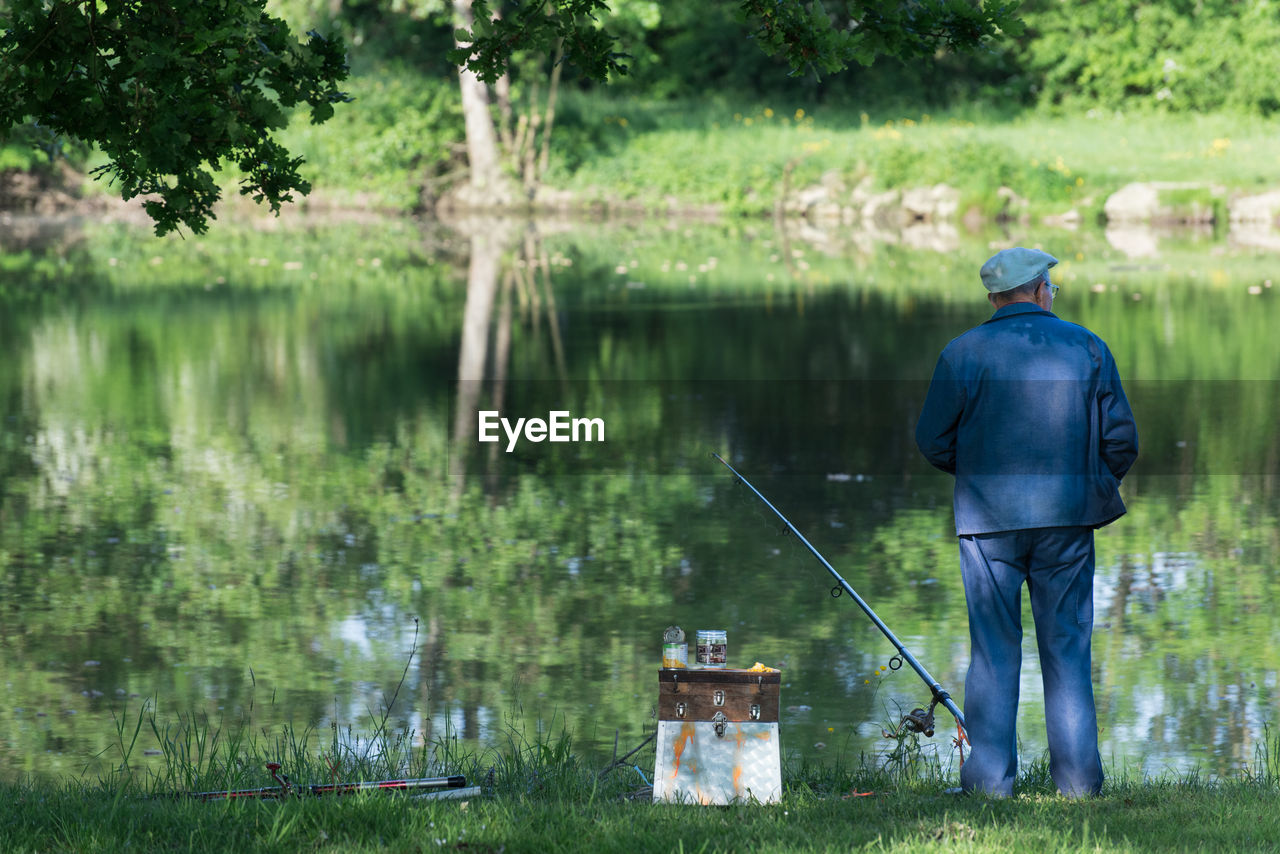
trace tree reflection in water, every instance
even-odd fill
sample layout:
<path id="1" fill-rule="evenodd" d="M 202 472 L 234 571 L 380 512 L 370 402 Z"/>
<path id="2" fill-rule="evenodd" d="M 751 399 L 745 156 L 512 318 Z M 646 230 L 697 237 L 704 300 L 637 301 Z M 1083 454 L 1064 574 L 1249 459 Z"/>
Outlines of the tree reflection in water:
<path id="1" fill-rule="evenodd" d="M 103 227 L 47 250 L 28 242 L 6 249 L 9 287 L 0 295 L 0 398 L 6 402 L 0 439 L 0 600 L 3 760 L 14 771 L 76 772 L 113 739 L 112 711 L 154 696 L 163 717 L 194 710 L 269 727 L 284 721 L 363 730 L 400 680 L 417 616 L 420 646 L 391 720 L 426 741 L 449 736 L 495 744 L 507 727 L 567 726 L 585 747 L 636 737 L 649 722 L 660 633 L 667 624 L 728 629 L 734 663 L 783 665 L 784 748 L 796 753 L 879 751 L 879 725 L 924 700 L 910 676 L 879 671 L 892 651 L 846 602 L 830 603 L 823 574 L 713 468 L 706 451 L 719 450 L 772 497 L 945 685 L 963 683 L 966 630 L 950 525 L 949 484 L 915 456 L 910 432 L 935 355 L 947 339 L 985 316 L 967 258 L 988 256 L 986 239 L 945 254 L 882 244 L 828 248 L 762 227 L 550 227 L 479 222 L 459 226 L 461 248 L 413 223 L 241 231 L 157 244 L 147 233 Z M 1105 752 L 1154 771 L 1202 761 L 1211 772 L 1248 764 L 1275 707 L 1277 615 L 1276 377 L 1275 300 L 1191 278 L 1200 255 L 1170 258 L 1168 274 L 1078 263 L 1055 308 L 1112 342 L 1143 433 L 1143 457 L 1124 485 L 1130 515 L 1099 534 L 1097 667 Z M 557 407 L 604 418 L 610 431 L 603 445 L 479 447 L 474 439 L 476 407 L 540 416 Z M 1250 283 L 1265 259 L 1222 255 L 1227 282 Z M 1103 257 L 1103 238 L 1052 235 L 1069 256 Z M 1040 717 L 1038 675 L 1027 668 L 1022 699 L 1027 722 Z M 1031 723 L 1023 755 L 1039 751 Z"/>

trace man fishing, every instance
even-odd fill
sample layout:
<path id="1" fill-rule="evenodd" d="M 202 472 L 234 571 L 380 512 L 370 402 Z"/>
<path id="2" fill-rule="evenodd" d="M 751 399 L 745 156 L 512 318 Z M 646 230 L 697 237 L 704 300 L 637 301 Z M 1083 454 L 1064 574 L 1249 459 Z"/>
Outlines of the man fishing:
<path id="1" fill-rule="evenodd" d="M 979 274 L 995 311 L 990 319 L 949 342 L 938 359 L 916 430 L 916 445 L 932 465 L 955 476 L 954 513 L 971 636 L 971 657 L 965 685 L 964 719 L 972 750 L 961 771 L 961 789 L 1010 796 L 1017 770 L 1016 724 L 1021 658 L 1021 586 L 1026 583 L 1030 595 L 1042 674 L 1051 775 L 1060 792 L 1073 798 L 1099 793 L 1103 780 L 1091 675 L 1092 585 L 1095 560 L 1093 532 L 1126 512 L 1117 488 L 1138 455 L 1137 430 L 1111 352 L 1098 336 L 1051 313 L 1056 287 L 1048 274 L 1058 259 L 1040 250 L 1018 247 L 1000 251 L 983 265 Z"/>

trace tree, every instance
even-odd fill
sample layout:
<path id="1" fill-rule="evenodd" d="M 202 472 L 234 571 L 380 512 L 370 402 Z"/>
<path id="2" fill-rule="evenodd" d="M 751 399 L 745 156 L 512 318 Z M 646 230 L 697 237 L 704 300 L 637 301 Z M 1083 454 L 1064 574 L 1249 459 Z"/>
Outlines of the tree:
<path id="1" fill-rule="evenodd" d="M 305 102 L 315 123 L 331 117 L 335 104 L 349 99 L 338 87 L 347 74 L 344 44 L 313 31 L 300 43 L 283 20 L 265 13 L 265 0 L 0 0 L 0 137 L 26 121 L 98 145 L 109 160 L 95 172 L 119 183 L 121 197 L 151 196 L 145 205 L 161 235 L 182 225 L 203 233 L 220 194 L 212 175 L 225 161 L 238 165 L 245 175 L 240 191 L 275 209 L 311 187 L 297 172 L 303 159 L 291 155 L 272 135 L 287 122 L 287 109 Z M 834 73 L 854 62 L 869 63 L 878 55 L 917 56 L 943 48 L 972 49 L 1002 31 L 1017 32 L 1016 1 L 997 4 L 969 0 L 834 0 L 830 12 L 817 0 L 742 0 L 740 12 L 753 28 L 753 37 L 767 53 L 783 55 L 794 72 Z M 501 7 L 489 0 L 453 0 L 457 43 L 449 57 L 462 69 L 473 186 L 485 185 L 478 197 L 501 203 L 490 191 L 496 162 L 490 88 L 501 79 L 518 51 L 553 53 L 595 81 L 626 73 L 626 58 L 600 20 L 610 8 L 604 0 L 530 0 Z M 442 0 L 394 0 L 405 8 L 443 6 Z"/>
<path id="2" fill-rule="evenodd" d="M 880 56 L 908 57 L 930 55 L 938 49 L 971 50 L 1001 32 L 1017 35 L 1022 29 L 1016 15 L 1021 0 L 990 4 L 981 0 L 834 0 L 828 8 L 818 0 L 742 0 L 739 15 L 753 27 L 752 37 L 768 55 L 782 54 L 793 72 L 837 73 L 855 62 L 868 65 Z M 604 81 L 609 74 L 626 74 L 625 55 L 614 50 L 613 40 L 596 20 L 610 9 L 606 0 L 550 0 L 513 4 L 513 15 L 494 14 L 490 0 L 470 0 L 475 25 L 458 34 L 459 46 L 451 56 L 456 63 L 471 68 L 482 81 L 493 84 L 505 71 L 515 50 L 533 47 L 546 51 L 558 41 L 563 43 L 564 58 L 593 80 Z"/>
<path id="3" fill-rule="evenodd" d="M 272 136 L 287 123 L 287 109 L 305 101 L 315 123 L 331 117 L 335 103 L 349 99 L 337 87 L 347 74 L 343 42 L 310 31 L 305 44 L 297 41 L 285 23 L 263 11 L 267 0 L 14 0 L 0 8 L 0 135 L 29 119 L 56 132 L 98 144 L 109 161 L 94 172 L 118 183 L 121 197 L 152 196 L 144 205 L 161 235 L 183 225 L 198 233 L 205 231 L 220 193 L 211 173 L 229 160 L 245 174 L 240 191 L 278 212 L 281 204 L 310 189 L 297 170 L 303 159 L 292 156 Z"/>
<path id="4" fill-rule="evenodd" d="M 1280 11 L 1273 3 L 1226 0 L 1109 0 L 1105 3 L 1066 5 L 1048 0 L 1031 0 L 1027 6 L 1028 27 L 1033 36 L 1020 46 L 1021 58 L 1040 86 L 1040 99 L 1047 104 L 1087 104 L 1090 108 L 1210 111 L 1232 108 L 1265 116 L 1280 112 L 1280 92 L 1274 84 L 1280 72 Z"/>
<path id="5" fill-rule="evenodd" d="M 504 206 L 512 201 L 509 183 L 502 169 L 497 137 L 491 112 L 489 87 L 467 64 L 459 63 L 459 82 L 464 121 L 469 169 L 468 191 L 462 200 L 468 207 L 479 208 Z M 453 0 L 453 13 L 459 34 L 474 26 L 472 0 Z"/>
<path id="6" fill-rule="evenodd" d="M 742 0 L 739 13 L 753 28 L 752 37 L 768 55 L 782 54 L 794 74 L 810 71 L 816 74 L 841 72 L 853 62 L 869 65 L 881 54 L 905 58 L 931 54 L 940 49 L 970 50 L 1002 31 L 1017 33 L 1021 27 L 1014 15 L 1019 1 L 990 5 L 979 0 L 843 0 L 830 12 L 818 0 Z M 492 0 L 453 0 L 456 48 L 449 55 L 460 71 L 471 179 L 468 196 L 484 206 L 504 200 L 495 165 L 500 160 L 487 89 L 502 81 L 519 49 L 557 55 L 557 61 L 575 65 L 587 78 L 604 83 L 611 75 L 626 75 L 628 57 L 614 49 L 614 39 L 598 21 L 611 10 L 606 0 L 549 0 L 508 4 L 505 15 Z"/>

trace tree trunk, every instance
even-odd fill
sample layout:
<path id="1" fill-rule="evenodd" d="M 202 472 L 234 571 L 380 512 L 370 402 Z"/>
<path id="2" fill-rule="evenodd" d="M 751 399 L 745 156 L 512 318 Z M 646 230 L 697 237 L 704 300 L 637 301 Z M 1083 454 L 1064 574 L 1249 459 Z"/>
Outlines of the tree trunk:
<path id="1" fill-rule="evenodd" d="M 554 55 L 543 124 L 543 135 L 537 172 L 535 178 L 535 183 L 541 183 L 549 167 L 551 134 L 554 123 L 558 90 L 561 74 L 563 55 L 562 43 L 558 41 Z"/>
<path id="2" fill-rule="evenodd" d="M 453 478 L 452 498 L 459 498 L 464 487 L 467 462 L 476 447 L 478 413 L 489 348 L 489 336 L 493 305 L 497 287 L 502 247 L 501 238 L 478 228 L 472 228 L 470 240 L 471 244 L 466 297 L 459 354 L 458 386 L 449 473 Z"/>
<path id="3" fill-rule="evenodd" d="M 459 191 L 456 201 L 466 208 L 490 208 L 510 205 L 514 198 L 510 181 L 502 170 L 498 142 L 490 107 L 489 86 L 464 66 L 459 69 L 460 94 L 464 117 L 466 142 L 469 165 L 469 183 Z M 472 29 L 474 22 L 471 0 L 453 0 L 454 20 L 455 29 Z"/>
<path id="4" fill-rule="evenodd" d="M 476 437 L 476 411 L 486 370 L 492 309 L 497 288 L 502 246 L 493 236 L 477 229 L 471 236 L 471 250 L 459 358 L 458 385 L 458 403 L 455 419 L 454 437 L 456 442 L 467 443 Z"/>

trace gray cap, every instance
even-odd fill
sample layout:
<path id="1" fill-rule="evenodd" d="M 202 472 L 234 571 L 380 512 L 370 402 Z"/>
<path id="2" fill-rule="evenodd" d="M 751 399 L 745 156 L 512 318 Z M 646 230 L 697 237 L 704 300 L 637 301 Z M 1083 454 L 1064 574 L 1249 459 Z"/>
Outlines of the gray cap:
<path id="1" fill-rule="evenodd" d="M 999 251 L 983 264 L 980 273 L 984 285 L 990 293 L 997 293 L 1007 291 L 1032 281 L 1059 262 L 1056 258 L 1040 250 L 1020 247 L 1015 247 Z"/>

